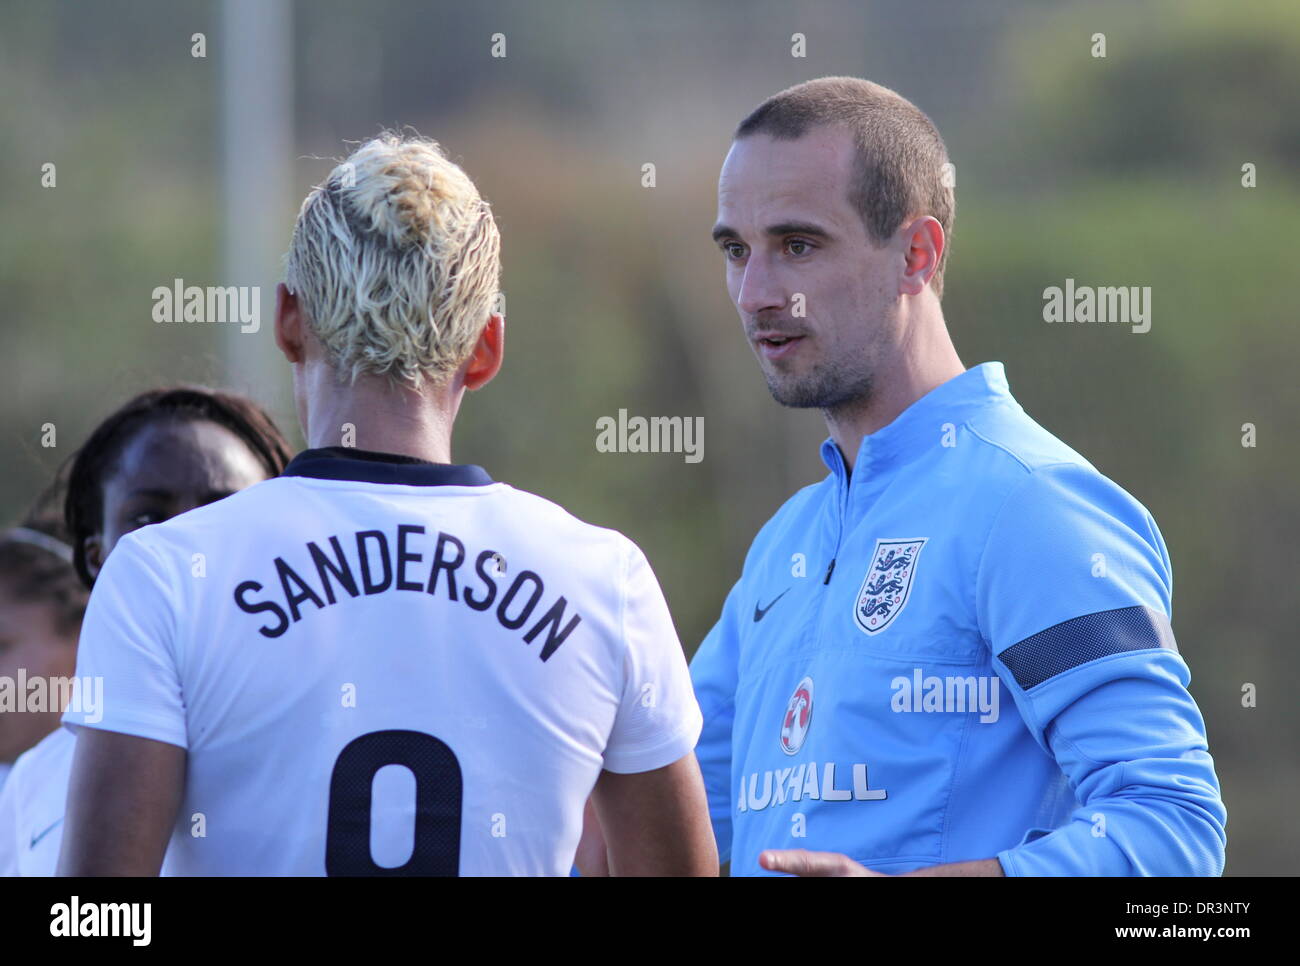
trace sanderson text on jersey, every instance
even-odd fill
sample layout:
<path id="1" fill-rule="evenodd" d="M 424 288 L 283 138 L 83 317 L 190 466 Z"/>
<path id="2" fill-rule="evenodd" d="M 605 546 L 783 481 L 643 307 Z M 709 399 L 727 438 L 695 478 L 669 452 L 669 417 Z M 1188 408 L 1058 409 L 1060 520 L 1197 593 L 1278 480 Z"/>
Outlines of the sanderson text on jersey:
<path id="1" fill-rule="evenodd" d="M 458 586 L 457 573 L 467 562 L 467 552 L 462 539 L 440 530 L 434 539 L 422 525 L 400 524 L 392 536 L 379 529 L 358 531 L 344 541 L 336 535 L 322 541 L 309 541 L 293 565 L 283 557 L 274 557 L 273 565 L 278 578 L 280 597 L 258 580 L 246 579 L 235 587 L 233 597 L 239 609 L 250 615 L 267 614 L 275 620 L 258 628 L 267 638 L 277 638 L 303 618 L 305 603 L 321 609 L 341 602 L 340 589 L 351 598 L 394 591 L 422 592 L 433 596 L 442 587 L 447 598 L 484 613 L 492 608 L 502 628 L 521 631 L 538 611 L 546 591 L 542 576 L 532 570 L 522 569 L 502 592 L 497 552 L 488 548 L 477 554 L 473 568 L 476 579 L 464 576 L 465 583 Z M 578 626 L 582 617 L 576 613 L 565 622 L 568 601 L 561 594 L 522 635 L 529 645 L 546 632 L 539 656 L 545 662 Z M 420 553 L 432 542 L 432 554 Z"/>

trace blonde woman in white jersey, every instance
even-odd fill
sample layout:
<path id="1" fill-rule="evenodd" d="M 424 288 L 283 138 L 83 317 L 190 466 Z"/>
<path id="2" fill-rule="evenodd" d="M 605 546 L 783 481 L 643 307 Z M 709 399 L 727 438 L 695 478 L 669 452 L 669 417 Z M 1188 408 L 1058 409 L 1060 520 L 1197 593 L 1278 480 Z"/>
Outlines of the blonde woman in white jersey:
<path id="1" fill-rule="evenodd" d="M 570 872 L 588 796 L 600 818 L 614 874 L 716 874 L 717 858 L 694 748 L 701 725 L 683 654 L 657 581 L 642 553 L 624 535 L 582 523 L 554 504 L 451 462 L 451 432 L 464 393 L 487 385 L 502 364 L 503 318 L 493 310 L 499 279 L 499 240 L 493 216 L 467 176 L 430 141 L 386 134 L 365 144 L 308 196 L 298 217 L 277 302 L 276 342 L 292 366 L 298 411 L 310 447 L 279 477 L 122 539 L 97 579 L 83 630 L 77 674 L 104 678 L 103 720 L 64 715 L 78 737 L 60 872 L 73 875 L 156 875 L 165 852 L 175 875 L 562 875 Z"/>

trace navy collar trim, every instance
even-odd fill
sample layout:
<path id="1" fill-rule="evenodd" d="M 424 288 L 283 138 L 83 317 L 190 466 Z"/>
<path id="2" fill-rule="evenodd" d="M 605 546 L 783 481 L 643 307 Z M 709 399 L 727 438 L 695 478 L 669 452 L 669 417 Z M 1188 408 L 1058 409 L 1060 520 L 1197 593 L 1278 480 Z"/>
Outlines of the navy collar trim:
<path id="1" fill-rule="evenodd" d="M 455 486 L 483 486 L 494 482 L 485 470 L 476 465 L 441 464 L 401 454 L 373 452 L 349 447 L 334 446 L 305 450 L 294 457 L 281 475 L 372 483 L 426 486 L 446 485 Z"/>

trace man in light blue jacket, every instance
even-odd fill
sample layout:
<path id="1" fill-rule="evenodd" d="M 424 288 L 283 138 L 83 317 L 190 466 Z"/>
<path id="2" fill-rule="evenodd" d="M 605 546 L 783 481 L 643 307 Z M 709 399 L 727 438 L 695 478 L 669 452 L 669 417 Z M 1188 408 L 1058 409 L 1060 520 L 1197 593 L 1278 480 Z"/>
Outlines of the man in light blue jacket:
<path id="1" fill-rule="evenodd" d="M 952 169 L 939 134 L 924 113 L 891 90 L 853 78 L 824 78 L 778 93 L 742 121 L 721 173 L 715 239 L 725 258 L 728 289 L 773 395 L 782 405 L 822 409 L 830 434 L 820 452 L 831 474 L 794 495 L 760 531 L 715 626 L 693 659 L 692 676 L 706 722 L 698 747 L 719 848 L 734 874 L 1219 875 L 1223 870 L 1226 817 L 1201 715 L 1187 690 L 1190 674 L 1171 631 L 1171 566 L 1157 523 L 1141 504 L 1028 416 L 1012 396 L 1001 362 L 964 367 L 950 341 L 941 307 L 943 273 L 953 221 Z"/>

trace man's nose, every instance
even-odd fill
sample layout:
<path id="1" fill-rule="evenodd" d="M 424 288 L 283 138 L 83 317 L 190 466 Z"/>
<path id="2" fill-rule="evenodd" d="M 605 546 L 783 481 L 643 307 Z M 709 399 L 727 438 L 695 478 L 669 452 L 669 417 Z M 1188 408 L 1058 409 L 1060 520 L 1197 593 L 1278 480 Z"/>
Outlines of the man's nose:
<path id="1" fill-rule="evenodd" d="M 737 307 L 745 314 L 755 316 L 765 310 L 784 310 L 786 303 L 786 296 L 782 287 L 778 284 L 765 260 L 752 255 L 746 264 L 737 298 Z"/>

